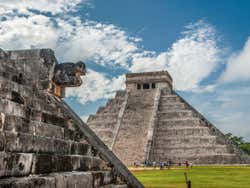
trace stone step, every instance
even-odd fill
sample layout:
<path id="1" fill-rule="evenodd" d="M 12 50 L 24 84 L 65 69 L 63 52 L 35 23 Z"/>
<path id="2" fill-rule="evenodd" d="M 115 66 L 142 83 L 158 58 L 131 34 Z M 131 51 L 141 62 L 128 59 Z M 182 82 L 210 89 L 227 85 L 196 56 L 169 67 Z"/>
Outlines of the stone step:
<path id="1" fill-rule="evenodd" d="M 90 155 L 91 147 L 89 144 L 84 143 L 80 142 L 76 142 L 68 140 L 51 138 L 52 137 L 45 137 L 28 134 L 11 132 L 9 131 L 4 131 L 6 132 L 1 132 L 0 136 L 0 140 L 3 140 L 4 144 L 4 149 L 5 151 L 14 152 L 37 153 L 45 153 L 66 154 L 71 154 Z"/>
<path id="2" fill-rule="evenodd" d="M 227 146 L 223 145 L 204 146 L 203 145 L 191 146 L 178 146 L 180 147 L 165 145 L 161 145 L 157 146 L 158 145 L 154 146 L 153 153 L 156 155 L 168 156 L 170 155 L 179 156 L 186 155 L 186 156 L 198 154 L 207 154 L 214 153 L 216 154 L 229 153 L 228 150 Z"/>
<path id="3" fill-rule="evenodd" d="M 175 111 L 158 111 L 157 114 L 159 119 L 177 119 L 192 118 L 197 117 L 195 113 L 193 111 L 189 110 L 177 110 L 179 111 L 173 110 Z"/>
<path id="4" fill-rule="evenodd" d="M 38 111 L 27 106 L 26 105 L 11 101 L 6 99 L 0 98 L 0 110 L 1 112 L 5 112 L 5 115 L 15 116 L 23 118 L 29 118 L 32 120 L 42 121 L 49 124 L 53 124 L 61 126 L 66 126 L 64 125 L 67 119 L 63 114 L 59 113 L 52 112 Z"/>
<path id="5" fill-rule="evenodd" d="M 26 107 L 22 104 L 21 104 L 14 102 L 11 101 L 6 99 L 0 98 L 0 112 L 4 112 L 6 113 L 4 114 L 17 116 L 25 118 L 26 116 Z"/>
<path id="6" fill-rule="evenodd" d="M 111 113 L 113 114 L 109 113 L 104 113 L 106 114 L 99 114 L 89 117 L 88 121 L 105 121 L 103 120 L 108 121 L 113 121 L 117 119 L 118 113 Z"/>
<path id="7" fill-rule="evenodd" d="M 102 124 L 105 126 L 111 125 L 115 125 L 117 123 L 117 119 L 109 119 L 97 120 L 93 119 L 92 121 L 92 119 L 88 119 L 87 123 L 89 126 L 93 126 L 91 125 L 96 126 L 100 126 L 98 125 L 102 126 Z"/>
<path id="8" fill-rule="evenodd" d="M 0 178 L 4 177 L 15 176 L 28 176 L 31 172 L 32 162 L 33 158 L 33 154 L 17 153 L 0 152 L 0 168 L 1 166 L 0 174 Z"/>
<path id="9" fill-rule="evenodd" d="M 45 137 L 47 137 L 59 139 L 64 139 L 65 133 L 64 128 L 54 125 L 41 122 L 31 121 L 30 124 L 32 124 L 34 127 L 35 128 L 34 135 Z"/>
<path id="10" fill-rule="evenodd" d="M 184 104 L 186 103 L 178 102 L 169 102 L 167 103 L 160 103 L 159 107 L 159 111 L 175 110 L 184 110 L 189 108 Z"/>
<path id="11" fill-rule="evenodd" d="M 156 139 L 155 141 L 155 145 L 159 145 L 164 144 L 178 146 L 195 145 L 199 144 L 203 145 L 207 145 L 216 144 L 216 136 L 198 136 L 194 135 L 196 136 L 184 136 L 180 138 L 181 137 L 176 138 L 176 136 L 171 137 L 167 137 L 160 139 Z"/>
<path id="12" fill-rule="evenodd" d="M 64 155 L 46 154 L 24 153 L 18 153 L 0 152 L 0 166 L 1 164 L 0 178 L 5 177 L 14 177 L 27 176 L 31 174 L 45 174 L 54 172 L 58 172 L 65 171 L 63 172 L 78 171 L 84 171 L 95 170 L 93 171 L 102 170 L 111 170 L 106 166 L 106 162 L 97 157 L 90 156 L 76 155 Z"/>
<path id="13" fill-rule="evenodd" d="M 94 122 L 91 121 L 87 123 L 89 127 L 93 129 L 94 130 L 96 129 L 97 130 L 101 128 L 106 129 L 114 129 L 117 124 L 117 123 L 116 121 L 112 122 L 108 123 L 110 122 Z"/>
<path id="14" fill-rule="evenodd" d="M 160 103 L 175 102 L 179 102 L 182 100 L 176 95 L 162 95 L 160 98 Z"/>
<path id="15" fill-rule="evenodd" d="M 115 99 L 114 101 L 107 104 L 106 105 L 105 107 L 100 107 L 102 108 L 98 109 L 97 114 L 104 113 L 118 113 L 124 101 L 124 99 Z"/>
<path id="16" fill-rule="evenodd" d="M 15 75 L 15 78 L 17 74 L 15 73 L 13 74 L 9 72 L 3 72 L 1 71 L 0 74 L 1 88 L 13 88 L 15 90 L 17 89 L 22 90 L 26 92 L 27 92 L 31 93 L 32 89 L 32 87 L 30 87 L 30 83 L 29 83 L 30 81 L 26 79 L 23 78 L 21 82 L 21 79 L 19 83 L 15 81 L 12 81 Z M 2 61 L 1 64 L 2 66 Z M 2 70 L 4 69 L 0 69 Z M 23 76 L 25 76 L 24 74 Z M 1 68 L 3 67 L 0 67 Z"/>
<path id="17" fill-rule="evenodd" d="M 121 105 L 114 107 L 109 107 L 105 108 L 102 112 L 101 110 L 101 113 L 118 113 L 121 107 Z M 99 114 L 99 113 L 98 112 L 98 114 Z"/>
<path id="18" fill-rule="evenodd" d="M 9 81 L 7 82 L 1 83 L 0 93 L 0 97 L 4 99 L 9 100 L 15 102 L 15 100 L 19 100 L 19 103 L 25 104 L 31 108 L 41 111 L 47 111 L 55 113 L 58 109 L 55 104 L 50 101 L 51 99 L 51 97 L 47 95 L 44 95 L 41 91 L 40 93 L 36 92 L 35 92 L 28 87 L 26 86 L 21 85 L 15 82 Z"/>
<path id="19" fill-rule="evenodd" d="M 170 119 L 162 118 L 158 119 L 158 126 L 166 126 L 170 128 L 173 127 L 181 127 L 186 126 L 195 127 L 200 126 L 203 122 L 198 118 L 194 118 L 190 117 L 192 118 L 174 118 Z"/>
<path id="20" fill-rule="evenodd" d="M 62 172 L 83 171 L 93 171 L 106 170 L 110 170 L 109 166 L 108 168 L 106 162 L 97 157 L 90 156 L 74 155 L 57 155 L 43 154 L 33 155 L 32 175 L 33 174 L 46 174 L 56 172 Z"/>
<path id="21" fill-rule="evenodd" d="M 190 127 L 172 128 L 167 128 L 161 127 L 163 128 L 157 128 L 156 131 L 156 136 L 158 139 L 170 136 L 174 137 L 175 136 L 179 136 L 179 138 L 183 137 L 184 136 L 193 136 L 197 135 L 202 136 L 209 136 L 210 134 L 209 129 L 206 127 Z"/>
<path id="22" fill-rule="evenodd" d="M 113 137 L 113 133 L 114 135 L 113 130 L 108 129 L 110 130 L 101 130 L 99 129 L 94 132 L 100 137 L 103 138 L 104 137 L 108 137 L 109 138 Z"/>
<path id="23" fill-rule="evenodd" d="M 115 179 L 111 172 L 103 171 L 99 171 L 97 172 L 68 172 L 54 173 L 47 175 L 49 176 L 44 176 L 32 175 L 28 177 L 18 178 L 11 178 L 1 179 L 0 182 L 0 187 L 17 188 L 32 188 L 67 188 L 83 188 L 81 187 L 88 188 L 98 187 L 113 188 L 126 188 L 126 186 L 117 186 L 113 184 L 112 183 Z"/>
<path id="24" fill-rule="evenodd" d="M 163 156 L 165 157 L 158 155 L 160 156 L 155 156 L 154 160 L 157 161 L 167 162 L 167 161 L 171 159 L 172 162 L 178 164 L 179 162 L 184 163 L 186 162 L 184 161 L 192 162 L 193 165 L 201 164 L 205 165 L 206 164 L 214 164 L 212 165 L 219 164 L 239 164 L 239 159 L 235 154 L 231 154 L 226 153 L 222 154 L 216 154 L 202 155 L 178 156 Z M 184 165 L 183 163 L 182 165 Z"/>

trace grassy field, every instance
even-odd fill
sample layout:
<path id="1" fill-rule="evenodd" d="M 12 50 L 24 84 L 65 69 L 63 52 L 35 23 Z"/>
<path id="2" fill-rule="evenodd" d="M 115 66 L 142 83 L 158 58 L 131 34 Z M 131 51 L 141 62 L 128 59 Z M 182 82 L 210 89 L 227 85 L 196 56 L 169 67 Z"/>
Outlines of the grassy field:
<path id="1" fill-rule="evenodd" d="M 191 169 L 179 168 L 167 170 L 168 169 L 162 170 L 140 170 L 132 171 L 135 176 L 144 184 L 146 188 L 186 188 L 185 180 L 184 176 L 184 172 L 187 172 L 188 176 L 192 183 L 192 188 L 250 188 L 250 166 L 198 166 Z"/>

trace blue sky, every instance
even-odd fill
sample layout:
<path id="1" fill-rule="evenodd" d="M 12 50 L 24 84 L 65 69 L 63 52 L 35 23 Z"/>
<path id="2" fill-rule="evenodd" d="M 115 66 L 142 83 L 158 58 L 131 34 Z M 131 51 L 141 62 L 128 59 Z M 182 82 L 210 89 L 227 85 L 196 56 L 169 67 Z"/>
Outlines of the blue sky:
<path id="1" fill-rule="evenodd" d="M 155 1 L 151 0 L 125 1 L 110 0 L 106 1 L 98 0 L 67 0 L 55 1 L 15 0 L 11 1 L 0 0 L 0 47 L 6 50 L 28 48 L 52 48 L 60 62 L 84 60 L 88 68 L 88 73 L 84 78 L 84 84 L 79 88 L 68 88 L 66 100 L 85 121 L 90 113 L 94 114 L 98 107 L 105 104 L 108 98 L 112 97 L 116 90 L 124 89 L 124 73 L 160 70 L 168 70 L 174 79 L 174 84 L 176 91 L 207 117 L 212 122 L 225 133 L 230 132 L 250 140 L 250 83 L 250 27 L 249 23 L 250 17 L 250 2 L 243 1 L 222 0 L 218 1 L 178 0 L 162 0 Z"/>

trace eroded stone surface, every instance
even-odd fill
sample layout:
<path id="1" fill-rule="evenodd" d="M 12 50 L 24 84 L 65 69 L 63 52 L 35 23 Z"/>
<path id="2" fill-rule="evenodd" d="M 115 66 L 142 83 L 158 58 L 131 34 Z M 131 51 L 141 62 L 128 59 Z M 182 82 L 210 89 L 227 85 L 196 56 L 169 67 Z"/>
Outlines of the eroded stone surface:
<path id="1" fill-rule="evenodd" d="M 70 116 L 67 109 L 60 108 L 65 87 L 79 86 L 82 82 L 80 76 L 85 74 L 85 65 L 81 62 L 74 64 L 75 63 L 58 64 L 56 59 L 52 50 L 47 49 L 34 50 L 6 51 L 0 50 L 0 157 L 0 187 L 17 188 L 78 188 L 82 187 L 91 188 L 116 184 L 118 176 L 108 162 L 99 156 L 98 148 L 94 148 L 85 137 L 84 132 L 80 131 L 76 123 Z M 121 183 L 127 184 L 125 180 Z M 90 132 L 94 138 L 94 133 Z"/>

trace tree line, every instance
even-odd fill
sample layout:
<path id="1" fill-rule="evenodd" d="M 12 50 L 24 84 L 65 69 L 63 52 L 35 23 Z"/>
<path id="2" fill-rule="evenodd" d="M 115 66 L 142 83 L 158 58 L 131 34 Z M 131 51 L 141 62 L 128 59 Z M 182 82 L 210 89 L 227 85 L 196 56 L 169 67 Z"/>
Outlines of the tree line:
<path id="1" fill-rule="evenodd" d="M 250 142 L 246 142 L 243 137 L 240 137 L 232 135 L 232 133 L 227 133 L 225 136 L 231 140 L 233 144 L 237 145 L 242 151 L 249 155 L 250 155 Z"/>

